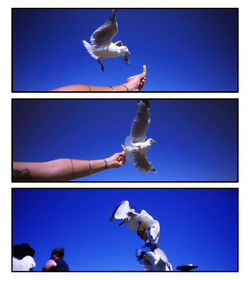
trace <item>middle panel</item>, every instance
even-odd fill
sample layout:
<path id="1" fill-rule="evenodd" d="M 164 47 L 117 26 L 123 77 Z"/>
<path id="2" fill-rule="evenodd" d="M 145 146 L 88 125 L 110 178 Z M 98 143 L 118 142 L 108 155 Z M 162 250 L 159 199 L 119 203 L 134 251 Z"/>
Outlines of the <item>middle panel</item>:
<path id="1" fill-rule="evenodd" d="M 66 181 L 70 180 L 83 181 L 118 181 L 175 182 L 180 181 L 191 182 L 195 181 L 208 182 L 238 182 L 238 99 L 182 99 L 120 100 L 54 99 L 12 99 L 13 181 Z"/>

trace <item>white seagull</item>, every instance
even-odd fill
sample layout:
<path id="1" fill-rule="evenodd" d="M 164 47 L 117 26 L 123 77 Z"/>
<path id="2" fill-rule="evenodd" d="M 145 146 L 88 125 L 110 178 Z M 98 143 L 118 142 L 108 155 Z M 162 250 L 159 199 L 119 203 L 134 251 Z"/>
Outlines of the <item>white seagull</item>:
<path id="1" fill-rule="evenodd" d="M 126 224 L 129 229 L 133 231 L 136 231 L 139 237 L 140 236 L 146 242 L 149 238 L 150 239 L 158 246 L 159 240 L 160 225 L 158 221 L 153 219 L 153 217 L 148 214 L 145 210 L 142 210 L 140 214 L 135 212 L 135 207 L 130 208 L 129 203 L 129 201 L 122 201 L 115 209 L 112 214 L 109 220 L 111 222 L 115 219 L 123 219 L 123 221 L 118 225 Z M 145 231 L 149 230 L 150 234 L 150 235 Z"/>
<path id="2" fill-rule="evenodd" d="M 148 100 L 138 100 L 136 105 L 137 109 L 137 113 L 133 121 L 130 134 L 125 140 L 125 145 L 124 150 L 126 151 L 128 162 L 134 162 L 135 167 L 140 171 L 146 174 L 151 171 L 156 172 L 153 166 L 148 161 L 145 154 L 151 147 L 152 143 L 158 143 L 151 138 L 146 140 L 146 133 L 148 126 L 150 122 L 150 105 Z"/>
<path id="3" fill-rule="evenodd" d="M 122 41 L 118 41 L 114 43 L 112 41 L 113 37 L 117 34 L 118 30 L 118 25 L 116 21 L 116 14 L 118 9 L 113 9 L 112 14 L 108 21 L 96 30 L 95 30 L 90 39 L 91 44 L 84 40 L 82 41 L 85 47 L 89 53 L 101 66 L 101 70 L 104 71 L 104 67 L 101 61 L 106 58 L 113 58 L 118 57 L 122 55 L 125 62 L 128 64 L 129 62 L 128 58 L 126 54 L 130 54 L 130 53 L 127 47 L 123 45 Z"/>
<path id="4" fill-rule="evenodd" d="M 146 271 L 173 271 L 172 265 L 170 264 L 168 260 L 165 253 L 159 248 L 157 248 L 152 251 L 146 252 L 145 252 L 139 249 L 138 249 L 136 254 L 137 258 L 137 259 Z"/>

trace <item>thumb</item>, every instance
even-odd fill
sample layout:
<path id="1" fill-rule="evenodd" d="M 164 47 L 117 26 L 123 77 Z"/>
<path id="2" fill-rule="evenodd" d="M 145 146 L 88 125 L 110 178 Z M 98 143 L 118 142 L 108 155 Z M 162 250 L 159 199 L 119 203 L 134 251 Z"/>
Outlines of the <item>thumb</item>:
<path id="1" fill-rule="evenodd" d="M 141 79 L 147 76 L 146 75 L 145 73 L 140 73 L 142 74 L 138 74 L 138 77 Z"/>

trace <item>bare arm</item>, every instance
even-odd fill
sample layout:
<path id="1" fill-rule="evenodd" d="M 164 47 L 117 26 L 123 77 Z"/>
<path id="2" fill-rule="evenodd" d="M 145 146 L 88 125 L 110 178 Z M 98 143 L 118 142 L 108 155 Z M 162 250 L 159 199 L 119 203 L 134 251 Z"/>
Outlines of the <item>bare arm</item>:
<path id="1" fill-rule="evenodd" d="M 139 91 L 143 88 L 146 78 L 146 74 L 142 73 L 128 78 L 126 82 L 124 84 L 116 86 L 111 86 L 103 87 L 88 85 L 72 85 L 58 88 L 53 90 L 54 91 L 61 91 L 59 92 L 66 91 L 70 91 L 93 92 L 106 92 L 106 91 L 110 92 L 115 91 L 113 92 L 134 91 Z"/>
<path id="2" fill-rule="evenodd" d="M 43 271 L 48 271 L 52 268 L 57 266 L 57 263 L 53 260 L 51 259 L 47 261 L 42 270 Z"/>
<path id="3" fill-rule="evenodd" d="M 91 160 L 62 159 L 58 159 L 46 162 L 13 162 L 13 180 L 16 181 L 66 181 L 71 180 L 77 178 L 88 176 L 95 173 L 108 169 L 121 167 L 125 162 L 125 152 L 120 152 L 122 153 L 117 153 L 105 159 Z"/>

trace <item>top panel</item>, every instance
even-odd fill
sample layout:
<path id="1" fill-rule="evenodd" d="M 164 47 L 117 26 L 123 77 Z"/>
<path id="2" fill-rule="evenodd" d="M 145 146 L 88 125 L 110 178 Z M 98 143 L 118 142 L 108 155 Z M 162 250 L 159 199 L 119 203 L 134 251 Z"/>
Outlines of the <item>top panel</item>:
<path id="1" fill-rule="evenodd" d="M 85 91 L 90 92 L 134 91 L 139 90 L 149 92 L 238 92 L 238 9 L 147 9 L 120 9 L 116 10 L 108 9 L 33 9 L 13 8 L 12 13 L 12 92 L 47 92 L 57 89 L 61 91 Z M 106 22 L 108 23 L 99 32 L 93 33 Z M 118 32 L 116 35 L 116 20 L 119 26 Z M 146 74 L 142 74 L 144 65 L 146 65 Z M 138 75 L 132 79 L 127 78 Z M 94 34 L 91 41 L 90 38 Z"/>

